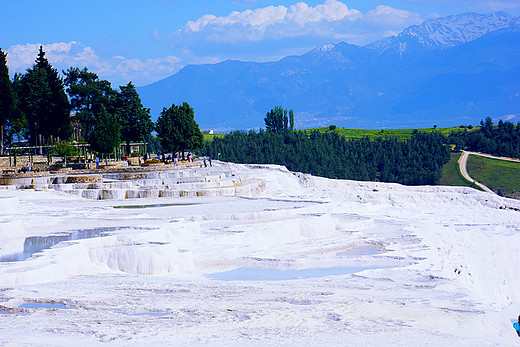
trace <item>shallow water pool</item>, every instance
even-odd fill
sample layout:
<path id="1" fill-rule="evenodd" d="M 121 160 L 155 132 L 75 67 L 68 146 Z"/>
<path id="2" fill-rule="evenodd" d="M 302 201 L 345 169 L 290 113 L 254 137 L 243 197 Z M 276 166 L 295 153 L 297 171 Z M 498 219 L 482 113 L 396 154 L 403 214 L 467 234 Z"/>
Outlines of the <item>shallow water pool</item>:
<path id="1" fill-rule="evenodd" d="M 105 227 L 99 228 L 77 230 L 69 233 L 45 236 L 34 236 L 25 238 L 22 252 L 12 254 L 4 256 L 0 256 L 0 262 L 10 262 L 23 261 L 30 257 L 34 254 L 50 248 L 55 245 L 63 241 L 68 241 L 85 239 L 105 236 L 118 229 L 114 227 Z"/>
<path id="2" fill-rule="evenodd" d="M 378 248 L 373 247 L 369 247 L 363 246 L 365 247 L 353 247 L 340 252 L 336 253 L 337 256 L 351 256 L 370 255 L 374 255 L 379 253 L 382 251 Z"/>
<path id="3" fill-rule="evenodd" d="M 156 204 L 136 205 L 121 205 L 113 206 L 113 208 L 118 209 L 139 209 L 148 208 L 161 207 L 182 206 L 188 206 L 199 205 L 203 203 L 163 203 L 161 204 Z"/>
<path id="4" fill-rule="evenodd" d="M 317 278 L 334 275 L 345 275 L 360 272 L 365 270 L 382 268 L 377 266 L 371 267 L 342 267 L 316 268 L 297 270 L 288 270 L 266 269 L 260 268 L 242 267 L 229 271 L 207 274 L 206 277 L 214 280 L 229 281 L 266 281 L 289 280 L 300 279 Z"/>

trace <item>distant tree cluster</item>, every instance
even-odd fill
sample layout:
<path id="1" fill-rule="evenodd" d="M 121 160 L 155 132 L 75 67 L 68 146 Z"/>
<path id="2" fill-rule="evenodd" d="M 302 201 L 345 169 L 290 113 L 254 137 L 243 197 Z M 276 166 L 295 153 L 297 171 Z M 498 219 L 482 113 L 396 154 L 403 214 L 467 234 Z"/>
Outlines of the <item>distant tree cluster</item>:
<path id="1" fill-rule="evenodd" d="M 414 134 L 411 139 L 404 141 L 393 138 L 385 138 L 371 139 L 367 137 L 348 140 L 334 132 L 322 133 L 314 131 L 308 135 L 303 132 L 289 131 L 285 132 L 261 131 L 253 131 L 245 132 L 236 131 L 206 143 L 204 150 L 206 154 L 215 157 L 220 153 L 220 157 L 227 161 L 242 163 L 278 164 L 286 166 L 289 170 L 303 172 L 323 177 L 371 181 L 394 182 L 411 185 L 438 184 L 443 165 L 449 161 L 449 151 L 445 143 L 445 137 L 436 132 Z"/>
<path id="2" fill-rule="evenodd" d="M 475 129 L 471 131 L 453 133 L 449 135 L 448 139 L 449 143 L 455 144 L 457 149 L 467 149 L 473 151 L 486 153 L 498 156 L 502 156 L 516 158 L 520 158 L 520 123 L 516 124 L 508 121 L 499 121 L 497 126 L 494 126 L 493 121 L 491 117 L 487 117 L 486 119 L 481 121 L 481 125 L 480 129 Z"/>
<path id="3" fill-rule="evenodd" d="M 96 74 L 85 69 L 71 68 L 63 72 L 64 78 L 50 65 L 41 46 L 35 64 L 24 74 L 16 74 L 13 81 L 10 80 L 7 65 L 6 54 L 0 48 L 0 146 L 2 154 L 5 146 L 11 145 L 14 137 L 28 140 L 32 146 L 53 144 L 62 140 L 71 140 L 73 136 L 76 140 L 88 142 L 94 151 L 101 153 L 111 153 L 123 140 L 126 144 L 126 152 L 130 154 L 130 143 L 134 141 L 153 141 L 153 147 L 158 149 L 158 142 L 150 135 L 155 128 L 150 115 L 150 109 L 143 107 L 135 87 L 131 82 L 115 91 L 108 81 L 99 79 Z M 169 149 L 192 149 L 202 147 L 202 135 L 194 119 L 193 109 L 185 102 L 179 109 L 173 104 L 171 111 L 180 111 L 169 117 L 175 120 L 167 130 L 162 122 L 158 128 L 160 142 L 166 144 Z M 171 143 L 179 144 L 172 147 Z"/>
<path id="4" fill-rule="evenodd" d="M 284 109 L 280 106 L 276 106 L 275 108 L 269 111 L 264 119 L 267 131 L 274 132 L 279 132 L 283 131 L 294 130 L 294 114 L 292 109 L 288 111 Z"/>

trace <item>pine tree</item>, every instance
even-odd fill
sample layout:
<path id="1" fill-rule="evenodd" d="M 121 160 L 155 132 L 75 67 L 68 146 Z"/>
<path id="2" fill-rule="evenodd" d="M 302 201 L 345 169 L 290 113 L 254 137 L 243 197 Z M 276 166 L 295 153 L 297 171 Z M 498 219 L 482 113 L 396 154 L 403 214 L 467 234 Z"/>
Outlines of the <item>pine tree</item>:
<path id="1" fill-rule="evenodd" d="M 11 119 L 8 120 L 8 126 L 6 130 L 6 135 L 7 143 L 12 143 L 14 136 L 16 135 L 20 138 L 29 138 L 28 124 L 25 114 L 20 107 L 20 102 L 19 97 L 20 93 L 18 93 L 21 87 L 21 79 L 22 75 L 16 72 L 12 83 L 12 87 L 14 92 L 14 113 Z"/>
<path id="2" fill-rule="evenodd" d="M 15 105 L 15 96 L 13 90 L 11 81 L 9 77 L 9 73 L 6 60 L 7 54 L 3 52 L 0 47 L 0 154 L 4 155 L 5 136 L 4 136 L 7 124 L 13 117 L 14 113 Z"/>
<path id="3" fill-rule="evenodd" d="M 81 123 L 81 134 L 84 139 L 88 141 L 96 120 L 102 107 L 110 114 L 115 113 L 115 98 L 118 93 L 111 88 L 110 82 L 103 80 L 99 80 L 97 73 L 89 72 L 87 68 L 81 70 L 78 68 L 70 68 L 64 72 L 65 76 L 65 85 L 68 87 L 67 92 L 69 95 L 72 108 L 75 112 L 75 118 Z"/>
<path id="4" fill-rule="evenodd" d="M 20 82 L 19 93 L 20 108 L 27 117 L 28 123 L 30 140 L 32 145 L 41 144 L 39 137 L 43 137 L 43 142 L 51 136 L 63 139 L 68 139 L 72 134 L 72 127 L 70 121 L 70 105 L 66 94 L 64 88 L 63 80 L 59 77 L 58 71 L 52 67 L 46 58 L 42 47 L 40 46 L 39 54 L 33 67 L 26 72 L 22 77 Z"/>
<path id="5" fill-rule="evenodd" d="M 125 86 L 120 86 L 121 92 L 118 94 L 116 104 L 116 112 L 121 128 L 121 139 L 126 142 L 126 149 L 127 155 L 130 155 L 130 141 L 144 141 L 146 137 L 153 131 L 153 123 L 150 114 L 150 109 L 143 107 L 139 96 L 133 84 L 130 82 Z"/>

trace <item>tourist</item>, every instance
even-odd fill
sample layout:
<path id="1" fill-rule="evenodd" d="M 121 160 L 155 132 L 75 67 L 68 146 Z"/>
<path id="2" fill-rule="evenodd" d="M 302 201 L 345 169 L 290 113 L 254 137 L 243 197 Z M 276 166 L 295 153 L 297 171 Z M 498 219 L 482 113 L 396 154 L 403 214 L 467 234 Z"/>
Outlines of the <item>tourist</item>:
<path id="1" fill-rule="evenodd" d="M 31 171 L 31 164 L 30 160 L 28 160 L 26 166 L 26 171 L 29 172 Z"/>
<path id="2" fill-rule="evenodd" d="M 520 337 L 520 314 L 518 317 L 518 321 L 513 324 L 513 326 L 515 329 L 519 337 Z"/>
<path id="3" fill-rule="evenodd" d="M 100 161 L 98 156 L 95 157 L 96 169 L 99 169 L 99 161 Z"/>
<path id="4" fill-rule="evenodd" d="M 204 155 L 203 159 L 204 167 L 207 167 L 206 158 Z"/>
<path id="5" fill-rule="evenodd" d="M 208 157 L 210 168 L 212 165 L 212 160 L 211 156 Z"/>

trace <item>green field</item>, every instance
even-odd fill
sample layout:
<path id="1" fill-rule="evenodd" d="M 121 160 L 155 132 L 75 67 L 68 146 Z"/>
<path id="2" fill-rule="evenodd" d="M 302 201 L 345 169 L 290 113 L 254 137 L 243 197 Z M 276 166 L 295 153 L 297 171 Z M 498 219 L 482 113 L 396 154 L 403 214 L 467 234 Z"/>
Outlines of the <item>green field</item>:
<path id="1" fill-rule="evenodd" d="M 422 132 L 430 132 L 434 131 L 439 132 L 445 135 L 455 132 L 465 131 L 465 128 L 458 127 L 438 128 L 402 129 L 352 129 L 336 127 L 333 131 L 347 138 L 361 138 L 366 136 L 374 138 L 381 137 L 397 137 L 401 139 L 407 139 L 411 137 L 415 130 Z M 332 131 L 327 127 L 322 127 L 320 128 L 315 128 L 296 130 L 299 131 L 303 131 L 309 133 L 315 130 L 319 131 L 323 133 Z M 212 141 L 214 137 L 221 137 L 225 135 L 221 133 L 208 134 L 204 133 L 204 141 Z"/>
<path id="2" fill-rule="evenodd" d="M 440 185 L 449 186 L 466 186 L 481 190 L 480 188 L 473 183 L 468 181 L 464 178 L 460 172 L 458 161 L 461 155 L 461 152 L 450 153 L 450 161 L 444 165 L 439 183 Z"/>
<path id="3" fill-rule="evenodd" d="M 419 132 L 430 132 L 434 131 L 447 135 L 451 133 L 456 132 L 464 131 L 466 129 L 460 127 L 438 128 L 431 128 L 409 129 L 354 129 L 342 128 L 336 127 L 333 131 L 347 138 L 361 138 L 365 136 L 372 137 L 397 137 L 401 139 L 406 139 L 411 137 L 415 130 Z M 310 132 L 314 130 L 317 130 L 321 132 L 331 132 L 328 126 L 319 128 L 304 129 L 299 131 Z"/>
<path id="4" fill-rule="evenodd" d="M 494 191 L 503 196 L 520 198 L 520 163 L 506 161 L 471 155 L 468 157 L 467 170 L 471 177 L 487 186 Z"/>
<path id="5" fill-rule="evenodd" d="M 222 137 L 226 135 L 223 133 L 212 133 L 214 134 L 203 133 L 204 141 L 211 141 L 216 137 Z"/>

